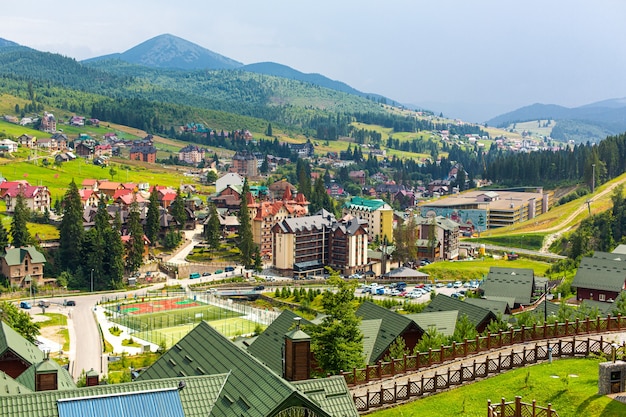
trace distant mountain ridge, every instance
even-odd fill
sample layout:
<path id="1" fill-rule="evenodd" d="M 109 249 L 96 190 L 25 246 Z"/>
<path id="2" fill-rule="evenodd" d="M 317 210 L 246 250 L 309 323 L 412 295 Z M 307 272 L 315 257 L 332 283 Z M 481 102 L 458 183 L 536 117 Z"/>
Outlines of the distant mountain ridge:
<path id="1" fill-rule="evenodd" d="M 559 105 L 535 103 L 495 117 L 487 121 L 488 125 L 505 128 L 514 123 L 548 119 L 555 120 L 558 126 L 560 121 L 561 126 L 557 131 L 559 135 L 553 137 L 557 139 L 568 139 L 568 135 L 589 136 L 588 139 L 593 141 L 602 139 L 607 135 L 619 134 L 626 131 L 626 98 L 616 98 L 592 103 L 573 108 L 564 107 Z M 562 130 L 565 125 L 566 129 Z"/>

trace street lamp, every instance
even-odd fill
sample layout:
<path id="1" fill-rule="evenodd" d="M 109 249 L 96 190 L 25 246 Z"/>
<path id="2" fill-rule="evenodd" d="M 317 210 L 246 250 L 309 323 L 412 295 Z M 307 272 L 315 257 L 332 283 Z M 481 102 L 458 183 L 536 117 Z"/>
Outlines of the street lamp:
<path id="1" fill-rule="evenodd" d="M 94 270 L 92 267 L 91 272 L 91 292 L 93 292 L 93 274 Z"/>

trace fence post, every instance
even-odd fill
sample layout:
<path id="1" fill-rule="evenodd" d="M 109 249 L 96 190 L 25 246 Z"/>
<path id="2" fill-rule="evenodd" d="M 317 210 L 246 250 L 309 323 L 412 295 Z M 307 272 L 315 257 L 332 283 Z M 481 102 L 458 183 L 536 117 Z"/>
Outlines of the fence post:
<path id="1" fill-rule="evenodd" d="M 521 417 L 521 396 L 516 396 L 515 399 L 515 417 Z"/>
<path id="2" fill-rule="evenodd" d="M 574 336 L 572 339 L 572 357 L 576 356 L 575 355 L 576 349 L 576 340 Z"/>
<path id="3" fill-rule="evenodd" d="M 366 396 L 366 410 L 369 410 L 370 402 L 370 393 L 369 389 L 367 389 Z"/>
<path id="4" fill-rule="evenodd" d="M 476 372 L 476 361 L 474 358 L 473 362 L 472 367 L 473 365 L 472 378 L 473 380 L 477 379 Z"/>
<path id="5" fill-rule="evenodd" d="M 497 370 L 499 374 L 501 370 L 501 352 L 499 352 L 498 355 L 498 361 Z"/>
<path id="6" fill-rule="evenodd" d="M 421 382 L 420 395 L 424 396 L 424 374 L 422 374 L 421 377 Z"/>
<path id="7" fill-rule="evenodd" d="M 552 415 L 551 403 L 548 403 L 547 410 L 547 416 L 549 417 L 553 416 Z"/>
<path id="8" fill-rule="evenodd" d="M 562 339 L 559 339 L 559 357 L 560 357 L 564 356 L 562 354 Z"/>
<path id="9" fill-rule="evenodd" d="M 506 406 L 506 402 L 504 397 L 502 397 L 501 400 L 500 408 L 500 412 L 497 414 L 504 416 L 505 414 Z"/>
<path id="10" fill-rule="evenodd" d="M 515 350 L 511 349 L 510 358 L 510 369 L 513 369 L 514 367 L 514 351 Z"/>
<path id="11" fill-rule="evenodd" d="M 530 414 L 534 417 L 536 416 L 536 401 L 534 398 L 532 401 L 532 414 Z"/>
<path id="12" fill-rule="evenodd" d="M 522 360 L 522 368 L 525 364 L 526 366 L 526 348 L 524 345 L 522 355 L 523 355 Z"/>
<path id="13" fill-rule="evenodd" d="M 488 417 L 493 417 L 493 411 L 491 405 L 491 400 L 489 399 L 488 398 L 487 403 Z"/>
<path id="14" fill-rule="evenodd" d="M 393 399 L 394 397 L 394 402 L 397 402 L 397 383 L 398 382 L 394 381 L 394 392 Z M 382 384 L 381 386 L 381 396 L 382 394 Z"/>

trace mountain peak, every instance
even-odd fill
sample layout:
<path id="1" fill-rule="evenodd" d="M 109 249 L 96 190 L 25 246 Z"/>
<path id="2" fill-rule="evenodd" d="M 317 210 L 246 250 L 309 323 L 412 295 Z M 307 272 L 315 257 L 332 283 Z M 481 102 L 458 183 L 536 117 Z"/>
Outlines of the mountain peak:
<path id="1" fill-rule="evenodd" d="M 115 58 L 131 63 L 149 67 L 160 68 L 171 68 L 187 70 L 206 69 L 234 69 L 242 66 L 243 64 L 202 47 L 198 45 L 171 34 L 161 34 L 146 41 L 120 54 L 116 54 Z M 110 55 L 91 59 L 88 61 L 100 60 L 113 57 Z"/>

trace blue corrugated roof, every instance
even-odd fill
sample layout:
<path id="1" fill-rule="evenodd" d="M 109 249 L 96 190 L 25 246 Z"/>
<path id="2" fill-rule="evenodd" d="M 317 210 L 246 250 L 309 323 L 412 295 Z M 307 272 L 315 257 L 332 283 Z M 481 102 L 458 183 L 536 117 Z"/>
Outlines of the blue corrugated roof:
<path id="1" fill-rule="evenodd" d="M 95 417 L 99 416 L 116 417 L 132 416 L 137 417 L 185 417 L 180 399 L 179 392 L 176 388 L 156 391 L 129 393 L 125 393 L 117 395 L 98 397 L 82 397 L 58 400 L 58 407 L 59 417 Z"/>

